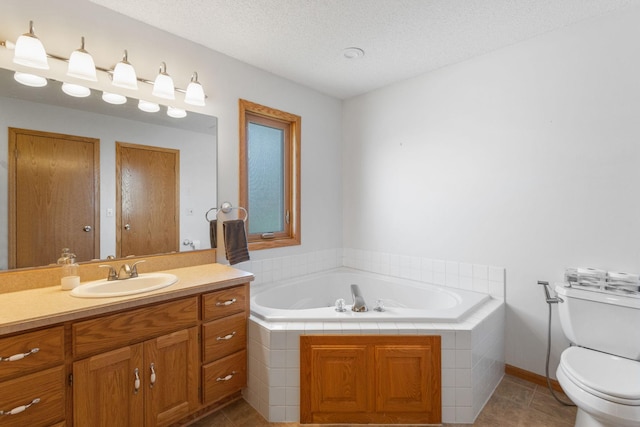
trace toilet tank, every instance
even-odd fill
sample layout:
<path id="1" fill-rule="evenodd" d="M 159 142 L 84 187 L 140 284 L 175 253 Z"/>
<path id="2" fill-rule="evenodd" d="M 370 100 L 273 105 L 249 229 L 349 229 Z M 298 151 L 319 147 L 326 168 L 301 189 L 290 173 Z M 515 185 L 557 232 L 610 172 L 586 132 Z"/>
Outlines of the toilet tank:
<path id="1" fill-rule="evenodd" d="M 635 360 L 640 360 L 640 295 L 626 295 L 618 293 L 581 289 L 564 284 L 555 286 L 555 291 L 563 301 L 558 304 L 560 322 L 565 335 L 573 344 L 599 351 Z"/>

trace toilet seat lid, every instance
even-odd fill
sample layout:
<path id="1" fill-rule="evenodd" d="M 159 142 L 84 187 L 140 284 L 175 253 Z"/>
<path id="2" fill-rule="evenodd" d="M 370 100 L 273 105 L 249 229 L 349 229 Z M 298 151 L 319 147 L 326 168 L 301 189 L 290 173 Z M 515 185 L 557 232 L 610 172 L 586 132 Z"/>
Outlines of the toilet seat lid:
<path id="1" fill-rule="evenodd" d="M 560 362 L 565 372 L 575 382 L 579 384 L 589 392 L 604 399 L 622 404 L 634 406 L 640 406 L 640 362 L 600 352 L 579 347 L 570 347 L 562 353 Z"/>

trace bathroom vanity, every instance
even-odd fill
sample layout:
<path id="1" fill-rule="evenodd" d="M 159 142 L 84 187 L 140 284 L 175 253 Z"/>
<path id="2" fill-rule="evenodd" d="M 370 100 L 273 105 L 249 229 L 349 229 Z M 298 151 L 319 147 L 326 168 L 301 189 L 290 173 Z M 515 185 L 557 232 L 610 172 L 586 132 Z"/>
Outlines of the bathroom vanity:
<path id="1" fill-rule="evenodd" d="M 110 425 L 135 426 L 165 426 L 182 423 L 196 418 L 239 398 L 246 381 L 246 328 L 249 309 L 249 284 L 253 275 L 217 263 L 170 270 L 180 278 L 176 284 L 160 290 L 126 297 L 104 298 L 74 298 L 56 286 L 1 294 L 3 311 L 0 317 L 0 394 L 0 426 L 80 426 L 103 425 L 107 419 Z"/>

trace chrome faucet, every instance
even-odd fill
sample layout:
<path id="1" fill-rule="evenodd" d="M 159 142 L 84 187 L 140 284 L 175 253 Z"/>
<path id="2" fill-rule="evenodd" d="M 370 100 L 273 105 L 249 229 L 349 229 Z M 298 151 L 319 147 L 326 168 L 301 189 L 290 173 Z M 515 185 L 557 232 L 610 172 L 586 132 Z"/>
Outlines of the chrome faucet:
<path id="1" fill-rule="evenodd" d="M 146 261 L 144 260 L 140 260 L 131 265 L 124 263 L 117 272 L 113 266 L 109 265 L 100 265 L 98 267 L 109 268 L 109 271 L 107 279 L 108 281 L 119 280 L 125 280 L 131 278 L 138 277 L 137 265 Z"/>
<path id="2" fill-rule="evenodd" d="M 357 284 L 351 284 L 351 291 L 353 299 L 352 311 L 357 312 L 364 312 L 368 311 L 366 304 L 363 297 Z"/>

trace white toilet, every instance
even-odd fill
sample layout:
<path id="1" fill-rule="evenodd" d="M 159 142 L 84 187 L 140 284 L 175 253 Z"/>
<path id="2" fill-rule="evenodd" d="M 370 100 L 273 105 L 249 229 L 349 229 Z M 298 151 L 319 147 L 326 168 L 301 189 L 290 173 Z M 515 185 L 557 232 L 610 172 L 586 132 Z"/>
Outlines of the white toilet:
<path id="1" fill-rule="evenodd" d="M 557 285 L 555 291 L 562 301 L 558 303 L 560 322 L 565 335 L 574 344 L 563 352 L 556 374 L 559 382 L 567 396 L 578 406 L 575 427 L 640 427 L 640 294 L 629 295 Z"/>

